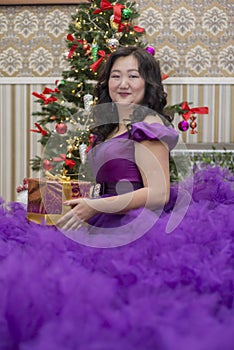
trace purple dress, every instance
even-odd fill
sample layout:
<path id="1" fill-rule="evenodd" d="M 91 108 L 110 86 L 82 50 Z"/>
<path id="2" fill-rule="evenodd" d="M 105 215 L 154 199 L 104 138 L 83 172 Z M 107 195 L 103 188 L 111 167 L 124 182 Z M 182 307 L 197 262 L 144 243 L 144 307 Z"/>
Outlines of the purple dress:
<path id="1" fill-rule="evenodd" d="M 102 197 L 113 196 L 133 191 L 143 187 L 141 175 L 135 162 L 134 147 L 136 142 L 140 142 L 146 140 L 160 140 L 167 144 L 169 150 L 173 149 L 177 143 L 178 139 L 178 133 L 171 127 L 167 127 L 158 123 L 149 124 L 145 122 L 138 122 L 133 124 L 129 133 L 128 131 L 99 144 L 89 152 L 89 158 L 97 183 L 100 184 L 100 194 Z M 89 233 L 94 233 L 95 237 L 90 238 L 86 244 L 105 247 L 116 246 L 126 244 L 138 238 L 147 232 L 154 226 L 158 219 L 160 214 L 159 212 L 154 212 L 145 208 L 138 208 L 127 212 L 126 214 L 104 213 L 98 214 L 89 220 Z M 167 210 L 171 205 L 171 199 L 168 205 L 163 209 Z M 80 238 L 78 233 L 76 240 Z M 102 239 L 99 235 L 103 235 Z"/>
<path id="2" fill-rule="evenodd" d="M 234 175 L 227 170 L 217 167 L 205 167 L 179 183 L 176 201 L 171 211 L 159 213 L 142 208 L 131 211 L 124 215 L 102 214 L 92 219 L 92 225 L 66 237 L 56 227 L 41 225 L 27 221 L 25 209 L 18 203 L 0 204 L 0 350 L 7 350 L 166 350 L 234 350 Z M 126 186 L 141 186 L 141 179 L 133 161 L 133 143 L 126 133 L 102 144 L 96 150 L 98 162 L 93 164 L 97 172 L 97 179 L 103 184 L 103 196 L 123 190 L 126 191 Z M 131 135 L 135 142 L 144 139 L 160 139 L 166 142 L 170 149 L 177 143 L 176 131 L 154 124 L 137 123 L 133 125 Z M 123 187 L 112 187 L 119 180 L 124 181 Z M 96 249 L 102 245 L 112 249 Z"/>
<path id="3" fill-rule="evenodd" d="M 139 122 L 132 125 L 130 133 L 126 132 L 118 136 L 112 138 L 96 146 L 90 153 L 91 153 L 90 157 L 92 166 L 97 182 L 101 184 L 101 194 L 107 194 L 114 195 L 121 192 L 123 193 L 131 191 L 131 183 L 132 185 L 132 190 L 143 187 L 140 173 L 135 163 L 134 154 L 134 146 L 135 142 L 140 142 L 146 140 L 159 140 L 165 142 L 168 146 L 170 151 L 177 144 L 178 138 L 177 132 L 172 128 L 165 127 L 165 126 L 158 123 L 149 124 L 144 122 Z M 117 189 L 115 188 L 118 183 Z"/>

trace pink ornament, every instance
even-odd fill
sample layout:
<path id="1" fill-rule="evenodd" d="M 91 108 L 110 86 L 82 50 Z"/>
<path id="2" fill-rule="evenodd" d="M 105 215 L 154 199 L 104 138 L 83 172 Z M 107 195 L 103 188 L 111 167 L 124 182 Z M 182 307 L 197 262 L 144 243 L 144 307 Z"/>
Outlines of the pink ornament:
<path id="1" fill-rule="evenodd" d="M 44 160 L 43 161 L 42 165 L 44 169 L 45 170 L 49 171 L 53 169 L 53 167 L 50 161 L 51 160 L 46 159 Z"/>
<path id="2" fill-rule="evenodd" d="M 148 46 L 146 49 L 147 52 L 153 56 L 155 55 L 155 50 L 152 46 Z"/>
<path id="3" fill-rule="evenodd" d="M 61 123 L 56 124 L 56 132 L 59 134 L 65 134 L 67 131 L 67 125 L 65 123 L 59 122 Z"/>
<path id="4" fill-rule="evenodd" d="M 183 132 L 187 131 L 189 127 L 189 123 L 187 121 L 183 120 L 179 122 L 178 125 L 179 130 Z"/>

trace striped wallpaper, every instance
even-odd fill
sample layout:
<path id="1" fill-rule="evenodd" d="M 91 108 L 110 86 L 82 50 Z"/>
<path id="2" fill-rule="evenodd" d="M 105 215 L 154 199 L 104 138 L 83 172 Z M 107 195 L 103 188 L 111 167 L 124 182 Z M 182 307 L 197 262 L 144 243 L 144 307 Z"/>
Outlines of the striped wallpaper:
<path id="1" fill-rule="evenodd" d="M 2 78 L 0 81 L 0 194 L 6 202 L 16 199 L 16 187 L 22 183 L 24 177 L 37 176 L 30 171 L 29 160 L 36 155 L 40 155 L 41 149 L 38 139 L 37 134 L 28 132 L 30 128 L 34 128 L 34 123 L 37 117 L 32 117 L 32 112 L 41 107 L 35 102 L 32 93 L 34 91 L 41 92 L 45 86 L 54 88 L 54 82 L 57 78 L 31 78 L 33 79 L 22 78 L 6 79 Z M 193 107 L 202 106 L 209 106 L 209 115 L 198 116 L 198 134 L 192 135 L 188 133 L 180 134 L 181 141 L 191 144 L 204 146 L 204 143 L 234 143 L 234 120 L 232 114 L 234 97 L 233 84 L 233 78 L 207 78 L 203 80 L 200 78 L 169 78 L 165 83 L 165 87 L 168 93 L 168 100 L 169 104 L 174 104 L 185 100 L 193 102 Z M 178 118 L 176 116 L 175 123 L 177 127 Z"/>

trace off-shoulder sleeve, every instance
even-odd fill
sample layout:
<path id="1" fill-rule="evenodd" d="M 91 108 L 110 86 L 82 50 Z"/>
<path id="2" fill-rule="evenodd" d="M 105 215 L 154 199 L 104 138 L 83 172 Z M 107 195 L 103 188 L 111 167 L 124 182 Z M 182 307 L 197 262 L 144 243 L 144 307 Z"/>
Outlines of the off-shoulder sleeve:
<path id="1" fill-rule="evenodd" d="M 178 141 L 178 133 L 172 128 L 174 127 L 168 127 L 158 123 L 151 123 L 151 124 L 144 122 L 139 122 L 132 124 L 131 133 L 132 139 L 135 141 L 140 142 L 146 140 L 155 140 L 159 141 L 160 140 L 168 144 L 169 150 L 173 149 L 176 145 Z"/>

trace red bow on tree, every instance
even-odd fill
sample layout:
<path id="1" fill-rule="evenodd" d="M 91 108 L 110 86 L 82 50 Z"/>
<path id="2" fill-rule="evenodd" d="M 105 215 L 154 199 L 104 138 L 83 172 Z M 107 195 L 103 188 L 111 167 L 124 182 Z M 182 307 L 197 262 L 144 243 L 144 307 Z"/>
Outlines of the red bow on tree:
<path id="1" fill-rule="evenodd" d="M 163 74 L 161 78 L 162 80 L 162 81 L 167 79 L 168 77 L 169 79 L 169 75 L 165 74 Z"/>
<path id="2" fill-rule="evenodd" d="M 43 94 L 49 94 L 56 93 L 60 93 L 60 90 L 57 88 L 54 89 L 54 90 L 50 88 L 46 87 L 45 87 L 43 91 Z"/>
<path id="3" fill-rule="evenodd" d="M 44 102 L 44 104 L 48 104 L 54 102 L 58 100 L 56 97 L 52 96 L 48 98 L 42 94 L 36 93 L 38 92 L 33 92 L 32 95 L 38 98 L 43 100 Z"/>
<path id="4" fill-rule="evenodd" d="M 72 171 L 73 167 L 77 164 L 76 163 L 74 160 L 68 159 L 66 158 L 66 154 L 60 154 L 60 156 L 58 157 L 54 157 L 53 160 L 55 162 L 61 162 L 61 161 L 65 162 L 65 165 L 69 166 L 69 167 Z"/>
<path id="5" fill-rule="evenodd" d="M 126 27 L 127 31 L 131 25 L 129 23 L 123 24 L 125 23 L 119 23 L 118 32 L 123 32 Z M 142 33 L 145 31 L 144 28 L 137 26 L 133 26 L 132 28 L 135 32 Z"/>
<path id="6" fill-rule="evenodd" d="M 68 54 L 68 58 L 70 59 L 73 55 L 74 52 L 77 48 L 79 43 L 80 44 L 83 44 L 83 40 L 81 39 L 77 39 L 77 41 L 76 41 L 78 44 L 75 44 L 72 46 Z M 76 39 L 72 36 L 73 35 L 69 33 L 67 36 L 67 40 L 74 42 L 75 40 Z"/>
<path id="7" fill-rule="evenodd" d="M 76 163 L 75 161 L 70 159 L 66 159 L 65 162 L 66 165 L 69 166 L 69 167 L 72 171 L 73 167 L 77 164 Z"/>
<path id="8" fill-rule="evenodd" d="M 108 1 L 106 0 L 102 0 L 100 5 L 100 9 L 97 9 L 92 13 L 97 14 L 103 11 L 113 9 L 114 13 L 114 22 L 118 24 L 121 22 L 121 12 L 125 7 L 125 6 L 121 4 L 117 4 L 113 5 Z"/>
<path id="9" fill-rule="evenodd" d="M 187 101 L 183 102 L 181 108 L 183 109 L 181 110 L 186 110 L 186 111 L 182 116 L 184 120 L 188 121 L 190 118 L 192 114 L 208 114 L 209 110 L 208 111 L 208 107 L 200 107 L 190 108 L 187 102 L 185 102 Z"/>
<path id="10" fill-rule="evenodd" d="M 85 151 L 87 153 L 88 153 L 90 149 L 91 149 L 94 142 L 94 138 L 95 139 L 93 134 L 90 134 L 88 141 L 88 145 Z"/>
<path id="11" fill-rule="evenodd" d="M 59 162 L 67 160 L 66 159 L 66 154 L 60 154 L 60 156 L 58 157 L 54 157 L 53 160 L 55 162 Z"/>
<path id="12" fill-rule="evenodd" d="M 90 67 L 93 72 L 96 72 L 98 68 L 102 62 L 103 60 L 107 58 L 106 54 L 104 50 L 99 50 L 98 53 L 99 56 L 101 56 L 98 60 L 93 63 Z"/>
<path id="13" fill-rule="evenodd" d="M 35 127 L 36 125 L 37 129 L 30 129 L 31 132 L 41 133 L 44 137 L 45 136 L 49 133 L 44 129 L 37 123 L 35 123 Z"/>

